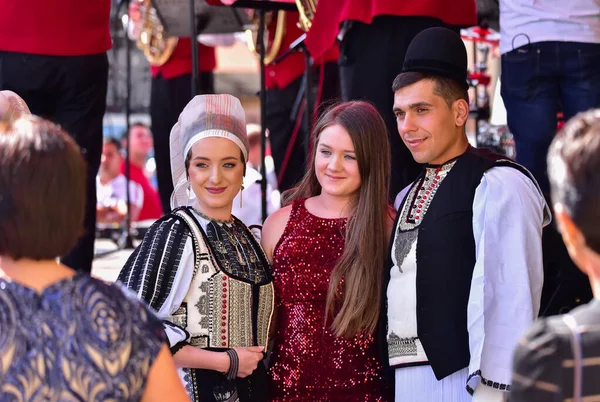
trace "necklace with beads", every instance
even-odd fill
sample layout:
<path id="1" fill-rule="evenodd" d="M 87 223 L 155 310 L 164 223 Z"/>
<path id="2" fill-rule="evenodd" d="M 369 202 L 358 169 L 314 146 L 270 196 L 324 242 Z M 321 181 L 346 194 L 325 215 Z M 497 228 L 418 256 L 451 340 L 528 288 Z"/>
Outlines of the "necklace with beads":
<path id="1" fill-rule="evenodd" d="M 221 220 L 207 216 L 196 208 L 192 207 L 193 210 L 201 217 L 206 220 L 214 222 L 221 224 L 233 224 L 234 222 L 233 216 L 232 216 L 227 220 Z"/>

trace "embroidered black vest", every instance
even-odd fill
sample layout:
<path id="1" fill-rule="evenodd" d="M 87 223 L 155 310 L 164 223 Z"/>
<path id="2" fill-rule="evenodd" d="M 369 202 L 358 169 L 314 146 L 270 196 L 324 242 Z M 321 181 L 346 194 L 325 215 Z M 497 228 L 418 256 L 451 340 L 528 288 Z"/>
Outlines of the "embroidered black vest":
<path id="1" fill-rule="evenodd" d="M 472 211 L 475 192 L 481 181 L 483 175 L 488 169 L 498 166 L 509 166 L 519 170 L 528 177 L 532 178 L 527 170 L 502 156 L 488 150 L 469 147 L 465 153 L 455 159 L 455 164 L 447 174 L 433 195 L 433 199 L 425 200 L 428 207 L 425 216 L 418 217 L 416 211 L 412 216 L 417 218 L 419 234 L 416 248 L 417 268 L 416 282 L 417 334 L 437 379 L 440 380 L 453 373 L 468 366 L 470 358 L 467 324 L 467 307 L 470 291 L 472 275 L 476 260 L 475 245 L 472 222 Z M 394 265 L 391 259 L 392 245 L 395 239 L 405 202 L 413 202 L 410 191 L 401 204 L 395 224 L 388 255 L 385 283 L 387 288 L 390 272 Z M 382 316 L 387 327 L 387 318 L 384 311 Z M 421 180 L 417 179 L 413 185 L 418 185 Z M 423 203 L 422 199 L 416 203 Z M 419 210 L 417 205 L 415 211 Z"/>

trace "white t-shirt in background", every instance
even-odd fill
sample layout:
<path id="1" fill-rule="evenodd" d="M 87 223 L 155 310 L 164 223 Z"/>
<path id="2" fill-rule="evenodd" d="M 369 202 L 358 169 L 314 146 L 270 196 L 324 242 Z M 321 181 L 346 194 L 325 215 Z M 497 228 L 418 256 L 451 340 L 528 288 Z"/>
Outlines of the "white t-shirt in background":
<path id="1" fill-rule="evenodd" d="M 600 43 L 600 0 L 500 0 L 500 26 L 501 30 L 500 51 L 503 54 L 530 43 L 549 41 L 592 43 Z"/>
<path id="2" fill-rule="evenodd" d="M 125 176 L 121 174 L 106 184 L 105 185 L 100 182 L 99 175 L 96 179 L 97 197 L 97 205 L 108 207 L 117 205 L 119 201 L 127 202 L 126 187 L 127 181 Z M 137 182 L 130 181 L 129 185 L 130 191 L 130 201 L 132 205 L 141 208 L 143 204 L 144 196 L 142 187 Z"/>

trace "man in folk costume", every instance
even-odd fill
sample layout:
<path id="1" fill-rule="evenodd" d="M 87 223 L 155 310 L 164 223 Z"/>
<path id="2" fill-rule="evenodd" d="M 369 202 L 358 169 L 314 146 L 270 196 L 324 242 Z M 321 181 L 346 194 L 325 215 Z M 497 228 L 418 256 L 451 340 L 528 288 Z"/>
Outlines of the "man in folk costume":
<path id="1" fill-rule="evenodd" d="M 400 136 L 415 160 L 426 166 L 419 177 L 399 194 L 396 200 L 397 213 L 386 276 L 385 300 L 388 313 L 381 322 L 388 325 L 381 332 L 386 335 L 389 364 L 393 369 L 396 401 L 426 402 L 501 401 L 510 387 L 512 351 L 520 337 L 538 315 L 543 279 L 541 241 L 542 227 L 550 222 L 550 212 L 535 180 L 526 169 L 500 155 L 470 146 L 465 131 L 468 114 L 467 56 L 463 42 L 457 34 L 445 28 L 430 28 L 418 34 L 409 46 L 401 74 L 394 81 L 394 111 Z"/>

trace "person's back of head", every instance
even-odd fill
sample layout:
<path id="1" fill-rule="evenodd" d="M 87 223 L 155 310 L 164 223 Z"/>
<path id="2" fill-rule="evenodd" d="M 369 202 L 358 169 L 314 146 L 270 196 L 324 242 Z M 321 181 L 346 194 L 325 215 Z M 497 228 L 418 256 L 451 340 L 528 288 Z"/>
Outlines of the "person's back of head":
<path id="1" fill-rule="evenodd" d="M 578 266 L 589 276 L 592 283 L 596 280 L 600 281 L 600 108 L 578 114 L 566 123 L 554 139 L 548 153 L 548 173 L 551 186 L 551 194 L 557 221 L 570 255 Z"/>
<path id="2" fill-rule="evenodd" d="M 579 268 L 588 275 L 595 297 L 600 298 L 600 109 L 580 113 L 568 121 L 556 135 L 547 154 L 548 175 L 556 221 L 570 255 Z M 598 375 L 597 367 L 579 361 L 582 355 L 588 360 L 597 357 L 600 349 L 598 333 L 598 300 L 587 305 L 578 307 L 567 314 L 548 317 L 539 320 L 526 332 L 514 351 L 514 361 L 510 400 L 516 402 L 545 400 L 586 400 L 599 391 L 597 380 L 593 381 Z M 579 375 L 578 369 L 583 367 L 583 376 Z"/>
<path id="3" fill-rule="evenodd" d="M 51 399 L 103 400 L 184 401 L 188 399 L 177 373 L 168 348 L 165 344 L 162 322 L 139 301 L 128 300 L 118 285 L 108 284 L 84 274 L 66 274 L 68 268 L 56 263 L 55 258 L 66 254 L 76 243 L 83 229 L 84 220 L 86 163 L 74 140 L 56 124 L 35 116 L 24 116 L 19 118 L 0 120 L 0 258 L 0 296 L 0 307 L 11 319 L 2 321 L 0 332 L 6 342 L 0 342 L 0 355 L 5 359 L 0 375 L 0 400 L 27 392 L 38 394 L 40 390 Z M 74 344 L 84 341 L 86 346 L 73 355 L 71 348 L 51 348 L 65 344 L 65 338 Z M 32 341 L 41 325 L 45 328 L 43 345 Z M 75 386 L 82 379 L 94 378 L 93 387 Z M 23 381 L 23 369 L 37 381 Z M 37 363 L 32 366 L 28 356 L 35 354 Z M 66 362 L 70 370 L 64 370 L 58 362 Z"/>
<path id="4" fill-rule="evenodd" d="M 75 245 L 83 230 L 85 199 L 85 185 L 86 165 L 77 145 L 59 126 L 43 119 L 32 116 L 26 116 L 13 121 L 0 121 L 0 255 L 6 255 L 16 260 L 23 258 L 38 260 L 52 259 L 67 254 Z"/>

